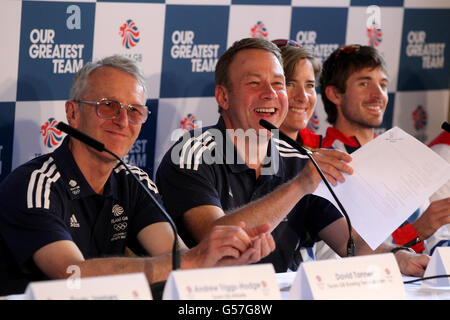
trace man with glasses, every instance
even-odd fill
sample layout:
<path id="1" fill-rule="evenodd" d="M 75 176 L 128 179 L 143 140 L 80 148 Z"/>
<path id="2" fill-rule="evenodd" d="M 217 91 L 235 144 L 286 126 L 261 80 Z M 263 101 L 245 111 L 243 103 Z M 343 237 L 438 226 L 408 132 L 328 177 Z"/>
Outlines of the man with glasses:
<path id="1" fill-rule="evenodd" d="M 326 135 L 323 139 L 323 147 L 332 148 L 351 153 L 375 138 L 374 129 L 382 124 L 383 118 L 388 103 L 388 76 L 387 69 L 384 59 L 375 48 L 355 44 L 341 47 L 335 50 L 324 62 L 320 80 L 320 86 L 321 94 L 328 121 L 332 126 L 327 129 Z M 417 252 L 429 252 L 425 247 L 424 241 L 432 235 L 443 225 L 450 223 L 450 197 L 432 203 L 416 221 L 414 215 L 410 218 L 411 222 L 407 221 L 392 233 L 393 242 L 401 246 L 411 248 Z M 320 247 L 316 253 L 318 258 L 327 258 L 333 255 L 331 251 Z"/>
<path id="2" fill-rule="evenodd" d="M 0 186 L 0 295 L 16 293 L 23 293 L 28 283 L 36 280 L 68 278 L 75 269 L 81 277 L 127 273 L 144 272 L 149 282 L 153 283 L 165 280 L 171 271 L 171 250 L 174 238 L 172 229 L 150 197 L 116 160 L 111 154 L 99 152 L 76 139 L 67 136 L 55 151 L 32 160 L 13 171 Z M 106 148 L 121 157 L 128 153 L 149 113 L 145 104 L 146 88 L 144 76 L 135 62 L 122 56 L 113 56 L 85 65 L 75 76 L 70 95 L 70 100 L 66 102 L 66 116 L 70 125 L 105 144 Z M 181 269 L 252 263 L 271 252 L 275 247 L 267 225 L 246 229 L 244 224 L 238 223 L 233 226 L 217 226 L 195 247 L 188 251 L 181 239 Z M 131 167 L 157 199 L 161 201 L 156 187 L 145 172 L 136 167 Z M 128 247 L 134 253 L 145 257 L 123 257 Z"/>
<path id="3" fill-rule="evenodd" d="M 265 223 L 269 224 L 276 243 L 276 250 L 261 261 L 273 263 L 276 273 L 298 268 L 299 259 L 298 250 L 322 239 L 342 256 L 347 256 L 347 242 L 349 235 L 346 221 L 334 206 L 325 199 L 312 195 L 321 180 L 313 164 L 286 143 L 274 137 L 259 124 L 262 118 L 279 127 L 287 114 L 287 98 L 282 59 L 279 48 L 271 42 L 263 39 L 247 38 L 236 42 L 220 57 L 215 70 L 216 87 L 215 92 L 216 100 L 220 108 L 220 118 L 216 125 L 187 133 L 165 155 L 158 169 L 156 178 L 166 206 L 180 230 L 184 231 L 186 242 L 189 236 L 192 245 L 203 239 L 214 226 L 244 221 L 249 227 Z M 313 155 L 332 185 L 344 182 L 343 173 L 353 173 L 349 164 L 351 157 L 340 151 L 322 149 Z M 422 275 L 429 258 L 401 250 L 395 253 L 402 272 L 411 275 Z M 358 255 L 374 253 L 357 233 L 353 231 Z M 391 247 L 381 247 L 376 252 L 388 252 Z"/>

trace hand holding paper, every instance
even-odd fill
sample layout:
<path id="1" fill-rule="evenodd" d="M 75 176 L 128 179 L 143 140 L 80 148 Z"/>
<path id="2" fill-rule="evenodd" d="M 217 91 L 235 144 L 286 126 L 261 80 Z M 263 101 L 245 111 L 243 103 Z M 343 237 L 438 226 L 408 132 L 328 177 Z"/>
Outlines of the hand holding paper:
<path id="1" fill-rule="evenodd" d="M 394 127 L 352 153 L 354 174 L 345 176 L 346 182 L 333 187 L 334 191 L 342 203 L 348 214 L 353 226 L 356 230 L 372 249 L 376 248 L 423 203 L 427 201 L 430 195 L 450 179 L 450 165 L 425 145 L 399 128 Z M 313 194 L 326 198 L 336 205 L 325 185 L 322 182 Z"/>

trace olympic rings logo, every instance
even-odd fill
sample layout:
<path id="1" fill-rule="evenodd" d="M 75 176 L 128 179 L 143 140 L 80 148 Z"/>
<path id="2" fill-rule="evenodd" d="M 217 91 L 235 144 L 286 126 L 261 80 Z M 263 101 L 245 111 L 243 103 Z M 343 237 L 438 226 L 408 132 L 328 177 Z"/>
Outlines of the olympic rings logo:
<path id="1" fill-rule="evenodd" d="M 126 226 L 127 228 L 127 223 L 125 222 L 121 222 L 123 223 L 118 223 L 113 225 L 113 228 L 117 231 L 121 231 L 125 230 Z"/>

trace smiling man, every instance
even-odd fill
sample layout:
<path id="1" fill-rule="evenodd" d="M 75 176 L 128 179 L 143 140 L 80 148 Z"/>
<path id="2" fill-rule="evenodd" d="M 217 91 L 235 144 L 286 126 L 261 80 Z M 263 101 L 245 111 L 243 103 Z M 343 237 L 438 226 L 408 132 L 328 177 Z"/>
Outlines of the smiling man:
<path id="1" fill-rule="evenodd" d="M 82 277 L 142 272 L 146 274 L 149 284 L 165 280 L 172 270 L 171 253 L 174 237 L 171 227 L 152 199 L 116 159 L 107 153 L 100 152 L 67 135 L 60 147 L 53 152 L 34 159 L 15 169 L 0 185 L 0 283 L 0 295 L 23 292 L 30 281 L 67 278 L 73 274 L 67 270 L 78 270 L 77 274 Z M 106 148 L 122 158 L 129 152 L 149 114 L 146 105 L 146 87 L 144 75 L 136 62 L 123 56 L 116 55 L 86 64 L 75 76 L 71 91 L 71 98 L 65 103 L 67 119 L 70 125 L 105 144 Z M 211 230 L 198 245 L 189 250 L 179 238 L 182 269 L 253 263 L 270 253 L 275 247 L 267 225 L 244 229 L 245 225 L 239 222 L 232 226 L 218 226 Z M 144 182 L 157 200 L 161 201 L 157 188 L 144 171 L 132 165 L 131 170 Z M 127 248 L 143 257 L 126 257 Z"/>
<path id="2" fill-rule="evenodd" d="M 388 101 L 388 77 L 387 68 L 384 60 L 377 50 L 369 46 L 349 45 L 336 49 L 323 64 L 323 69 L 320 79 L 321 94 L 325 109 L 328 116 L 328 122 L 333 126 L 328 128 L 323 143 L 323 147 L 336 149 L 351 153 L 375 138 L 374 130 L 381 125 Z M 425 252 L 424 241 L 443 225 L 447 223 L 450 212 L 450 198 L 433 202 L 422 214 L 419 218 L 411 223 L 407 221 L 392 233 L 393 242 L 399 245 L 411 248 L 417 252 Z M 321 258 L 331 257 L 335 254 L 320 243 L 317 247 L 316 257 Z"/>
<path id="3" fill-rule="evenodd" d="M 321 93 L 328 121 L 334 127 L 329 127 L 323 142 L 324 148 L 333 146 L 338 149 L 346 151 L 350 153 L 374 138 L 374 129 L 381 125 L 388 100 L 387 86 L 389 81 L 385 62 L 377 50 L 369 46 L 349 45 L 335 50 L 324 63 L 320 81 Z"/>
<path id="4" fill-rule="evenodd" d="M 300 261 L 299 248 L 310 246 L 321 238 L 340 255 L 345 256 L 349 231 L 345 220 L 333 205 L 325 199 L 311 195 L 322 180 L 311 162 L 300 155 L 297 151 L 278 139 L 260 126 L 259 121 L 264 119 L 279 127 L 286 116 L 288 105 L 282 59 L 279 48 L 268 40 L 249 38 L 235 42 L 220 58 L 217 64 L 215 74 L 216 87 L 215 94 L 221 115 L 216 125 L 189 132 L 166 153 L 157 171 L 157 184 L 166 205 L 188 245 L 193 245 L 205 237 L 212 228 L 218 224 L 227 225 L 243 221 L 250 227 L 266 223 L 270 225 L 276 245 L 275 251 L 261 261 L 273 263 L 276 272 L 285 272 L 289 268 L 296 270 Z M 344 181 L 343 173 L 353 173 L 350 166 L 351 156 L 336 150 L 321 150 L 313 155 L 328 179 L 333 185 Z M 419 275 L 423 273 L 428 258 L 400 251 L 397 255 L 402 273 Z M 374 253 L 364 241 L 355 233 L 357 254 Z M 386 252 L 387 248 L 382 248 L 380 252 Z"/>

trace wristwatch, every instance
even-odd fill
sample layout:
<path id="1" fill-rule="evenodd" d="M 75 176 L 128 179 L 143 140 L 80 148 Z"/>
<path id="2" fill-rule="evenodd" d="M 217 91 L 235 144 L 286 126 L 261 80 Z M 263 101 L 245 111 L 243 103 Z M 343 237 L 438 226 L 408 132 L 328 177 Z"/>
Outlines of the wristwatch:
<path id="1" fill-rule="evenodd" d="M 412 248 L 404 246 L 398 246 L 400 247 L 396 247 L 391 250 L 391 252 L 395 254 L 395 252 L 399 251 L 400 250 L 404 250 L 408 251 L 412 253 L 416 253 Z"/>

